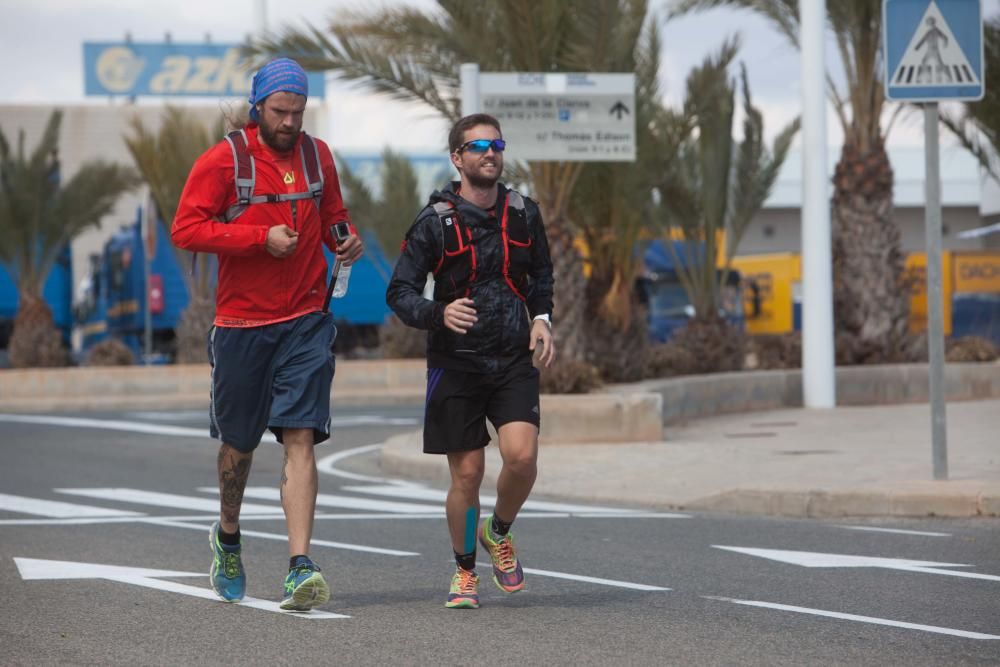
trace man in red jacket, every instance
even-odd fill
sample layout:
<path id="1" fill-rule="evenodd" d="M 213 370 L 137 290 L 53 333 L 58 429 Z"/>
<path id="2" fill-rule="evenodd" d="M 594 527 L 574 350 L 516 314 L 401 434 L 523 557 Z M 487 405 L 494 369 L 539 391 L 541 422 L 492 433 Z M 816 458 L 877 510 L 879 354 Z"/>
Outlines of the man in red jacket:
<path id="1" fill-rule="evenodd" d="M 202 154 L 191 170 L 172 227 L 172 240 L 180 249 L 217 254 L 219 267 L 215 325 L 209 335 L 209 354 L 212 367 L 211 436 L 221 441 L 218 459 L 221 501 L 220 519 L 209 532 L 214 557 L 210 577 L 214 591 L 225 601 L 238 601 L 245 596 L 246 576 L 242 563 L 239 513 L 254 451 L 268 427 L 285 448 L 280 495 L 287 523 L 290 564 L 280 608 L 304 612 L 329 600 L 329 586 L 308 556 L 318 483 L 313 445 L 330 437 L 330 395 L 335 364 L 331 347 L 337 332 L 325 305 L 327 266 L 321 244 L 326 244 L 346 266 L 359 259 L 364 249 L 344 206 L 330 148 L 300 131 L 308 92 L 307 75 L 295 61 L 280 58 L 265 65 L 254 77 L 250 100 L 250 124 Z M 350 236 L 338 244 L 330 230 L 335 223 L 349 224 Z"/>

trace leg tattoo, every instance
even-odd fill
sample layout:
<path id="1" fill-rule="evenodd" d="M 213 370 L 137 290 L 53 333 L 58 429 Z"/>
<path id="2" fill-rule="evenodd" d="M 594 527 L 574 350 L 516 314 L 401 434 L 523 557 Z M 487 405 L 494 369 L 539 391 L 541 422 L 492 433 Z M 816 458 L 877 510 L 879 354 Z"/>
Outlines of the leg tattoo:
<path id="1" fill-rule="evenodd" d="M 284 495 L 285 487 L 288 481 L 287 473 L 288 461 L 287 447 L 284 452 L 284 454 L 279 489 L 279 494 L 282 501 L 284 500 Z"/>
<path id="2" fill-rule="evenodd" d="M 220 448 L 218 460 L 218 471 L 220 483 L 221 510 L 223 522 L 231 526 L 238 526 L 240 509 L 252 462 L 252 453 L 246 454 L 240 452 L 227 444 L 223 444 Z"/>

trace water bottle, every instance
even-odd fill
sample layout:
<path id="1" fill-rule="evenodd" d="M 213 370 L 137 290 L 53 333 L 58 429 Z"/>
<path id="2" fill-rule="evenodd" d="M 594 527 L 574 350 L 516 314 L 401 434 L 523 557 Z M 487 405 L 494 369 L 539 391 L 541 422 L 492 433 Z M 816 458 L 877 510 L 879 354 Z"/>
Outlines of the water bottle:
<path id="1" fill-rule="evenodd" d="M 347 292 L 352 267 L 338 260 L 335 267 L 336 275 L 336 281 L 334 289 L 332 293 L 332 298 L 343 298 Z M 348 223 L 344 222 L 340 222 L 333 225 L 333 233 L 339 245 L 350 236 L 350 229 Z"/>

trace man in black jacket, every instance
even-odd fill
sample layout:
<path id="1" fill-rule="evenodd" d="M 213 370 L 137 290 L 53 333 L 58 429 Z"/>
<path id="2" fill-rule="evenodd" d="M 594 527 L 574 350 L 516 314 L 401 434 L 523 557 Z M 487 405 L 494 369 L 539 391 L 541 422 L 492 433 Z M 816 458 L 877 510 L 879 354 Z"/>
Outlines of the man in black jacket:
<path id="1" fill-rule="evenodd" d="M 498 121 L 487 114 L 476 114 L 460 119 L 449 132 L 450 158 L 461 180 L 433 193 L 407 234 L 387 292 L 387 302 L 406 325 L 428 330 L 428 379 L 423 451 L 447 455 L 451 476 L 446 512 L 457 567 L 446 604 L 450 608 L 478 608 L 478 577 L 475 572 L 477 539 L 491 555 L 494 583 L 508 594 L 524 589 L 524 576 L 509 529 L 534 484 L 537 468 L 539 413 L 539 377 L 531 359 L 537 348 L 539 363 L 550 366 L 555 353 L 551 331 L 553 276 L 547 241 L 537 204 L 500 184 L 505 146 Z M 479 490 L 484 474 L 485 448 L 488 444 L 487 417 L 497 430 L 503 464 L 498 480 L 494 513 L 479 523 Z M 422 297 L 428 272 L 435 274 L 433 301 Z"/>

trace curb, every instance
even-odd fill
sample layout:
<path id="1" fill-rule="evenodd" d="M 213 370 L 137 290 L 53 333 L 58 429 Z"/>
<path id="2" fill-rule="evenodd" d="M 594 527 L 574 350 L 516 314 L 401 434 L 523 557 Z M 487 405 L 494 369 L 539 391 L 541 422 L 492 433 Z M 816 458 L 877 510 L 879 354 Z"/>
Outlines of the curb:
<path id="1" fill-rule="evenodd" d="M 1000 517 L 1000 482 L 972 481 L 917 481 L 891 484 L 888 489 L 856 488 L 830 489 L 732 489 L 691 501 L 643 498 L 639 500 L 623 486 L 621 492 L 596 492 L 592 489 L 582 489 L 579 493 L 567 492 L 564 486 L 555 493 L 540 479 L 532 492 L 569 502 L 583 502 L 647 508 L 662 511 L 705 511 L 750 515 L 807 518 L 884 517 L 929 517 L 974 518 Z M 379 451 L 379 465 L 387 475 L 441 484 L 449 484 L 450 476 L 446 458 L 422 453 L 422 432 L 418 430 L 388 438 Z M 496 447 L 486 449 L 487 460 L 484 481 L 487 486 L 495 486 L 501 460 Z"/>
<path id="2" fill-rule="evenodd" d="M 1000 488 L 989 488 L 996 485 L 959 483 L 974 487 L 967 490 L 953 488 L 953 482 L 928 482 L 942 486 L 924 491 L 907 490 L 875 491 L 863 489 L 821 490 L 790 490 L 736 489 L 696 500 L 678 509 L 806 518 L 884 517 L 947 517 L 951 518 L 1000 517 Z"/>

